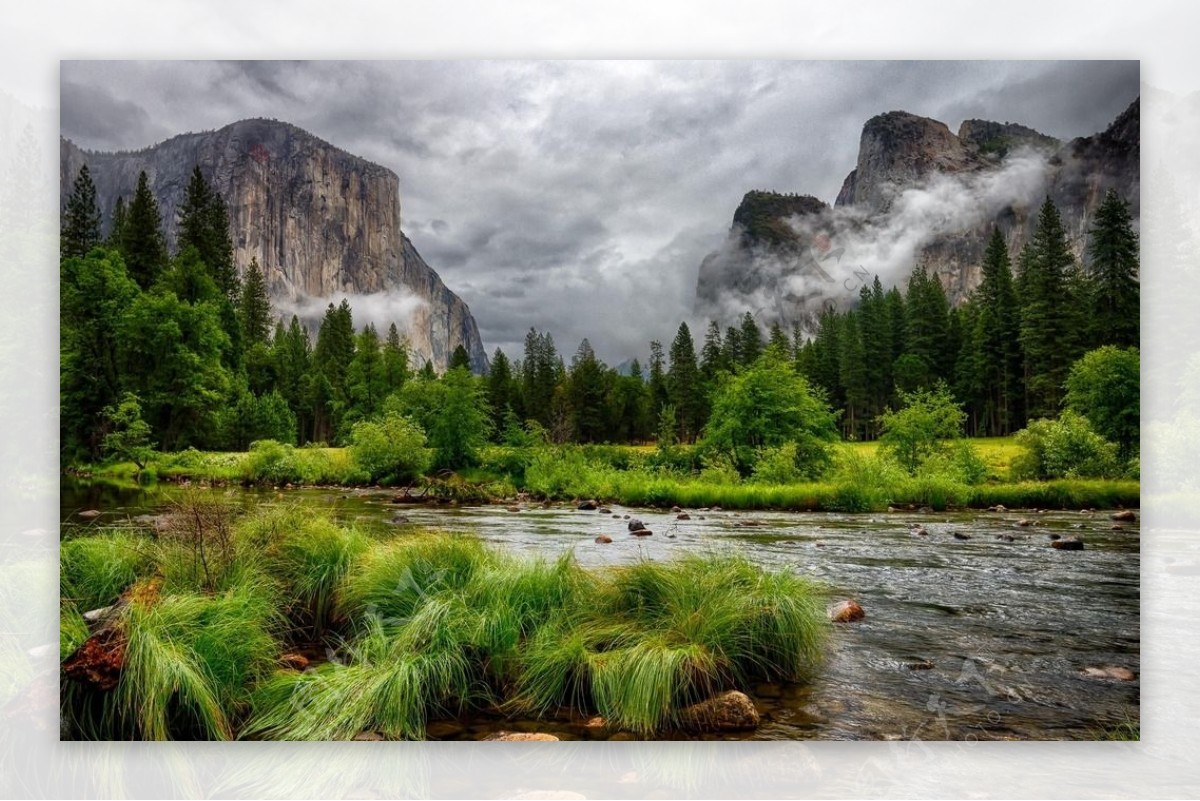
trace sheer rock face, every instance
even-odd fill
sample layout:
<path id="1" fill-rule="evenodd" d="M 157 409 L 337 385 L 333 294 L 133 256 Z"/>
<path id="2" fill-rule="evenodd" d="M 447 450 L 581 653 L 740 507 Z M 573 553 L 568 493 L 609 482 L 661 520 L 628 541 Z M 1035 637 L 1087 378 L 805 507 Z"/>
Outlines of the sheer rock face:
<path id="1" fill-rule="evenodd" d="M 270 296 L 277 309 L 285 310 L 311 299 L 388 293 L 417 300 L 399 305 L 415 309 L 402 319 L 374 321 L 384 335 L 390 321 L 407 334 L 412 351 L 442 371 L 457 345 L 465 346 L 477 371 L 486 369 L 487 361 L 474 319 L 466 305 L 421 258 L 402 230 L 397 174 L 339 149 L 290 124 L 256 118 L 235 123 L 216 131 L 180 135 L 142 151 L 113 153 L 85 152 L 67 140 L 61 141 L 61 194 L 65 200 L 80 166 L 89 164 L 106 226 L 118 197 L 132 198 L 140 171 L 145 170 L 160 207 L 168 245 L 174 249 L 178 215 L 193 168 L 197 165 L 226 203 L 239 271 L 255 257 L 266 273 Z M 323 312 L 323 303 L 312 307 Z"/>
<path id="2" fill-rule="evenodd" d="M 922 186 L 941 174 L 981 180 L 1009 165 L 1014 154 L 1031 150 L 1044 161 L 1035 199 L 1027 205 L 1011 203 L 978 224 L 932 236 L 916 252 L 913 264 L 899 271 L 903 278 L 919 262 L 939 277 L 953 303 L 963 300 L 980 283 L 982 256 L 993 225 L 1005 235 L 1014 264 L 1021 248 L 1032 236 L 1041 200 L 1048 195 L 1057 205 L 1077 260 L 1088 263 L 1087 238 L 1093 215 L 1110 187 L 1130 203 L 1135 222 L 1140 217 L 1140 103 L 1136 99 L 1104 132 L 1063 142 L 1018 124 L 966 119 L 956 135 L 942 122 L 899 111 L 878 115 L 864 124 L 856 166 L 846 178 L 832 208 L 810 197 L 750 191 L 739 206 L 726 244 L 701 262 L 697 288 L 696 311 L 728 324 L 748 309 L 765 325 L 777 320 L 811 330 L 822 304 L 847 300 L 839 289 L 851 285 L 850 297 L 874 276 L 853 274 L 853 264 L 841 264 L 827 276 L 819 271 L 837 251 L 839 236 L 862 239 L 873 225 L 886 220 L 899 193 Z M 822 241 L 811 232 L 830 231 L 834 241 Z"/>

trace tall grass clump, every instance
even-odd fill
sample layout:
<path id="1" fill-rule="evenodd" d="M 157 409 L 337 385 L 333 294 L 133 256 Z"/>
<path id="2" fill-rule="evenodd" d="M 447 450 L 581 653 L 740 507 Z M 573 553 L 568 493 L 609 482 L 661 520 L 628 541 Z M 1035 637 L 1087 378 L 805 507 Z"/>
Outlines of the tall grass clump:
<path id="1" fill-rule="evenodd" d="M 833 485 L 833 490 L 826 503 L 831 510 L 849 512 L 862 512 L 881 509 L 894 499 L 898 488 L 908 477 L 894 460 L 882 453 L 866 454 L 853 449 L 843 448 L 838 455 L 830 480 Z"/>
<path id="2" fill-rule="evenodd" d="M 60 546 L 60 595 L 85 611 L 113 604 L 125 588 L 152 569 L 152 542 L 147 536 L 124 531 L 113 530 L 91 535 L 84 535 L 63 541 Z"/>
<path id="3" fill-rule="evenodd" d="M 319 634 L 328 626 L 333 607 L 335 592 L 353 561 L 368 548 L 368 538 L 356 530 L 339 526 L 332 521 L 298 505 L 289 505 L 269 509 L 240 521 L 235 528 L 234 537 L 237 550 L 245 557 L 255 559 L 260 569 L 279 585 L 279 592 L 288 607 L 288 616 L 297 624 Z"/>
<path id="4" fill-rule="evenodd" d="M 78 649 L 88 637 L 90 632 L 87 623 L 76 605 L 68 601 L 62 601 L 60 605 L 60 660 L 64 660 Z"/>
<path id="5" fill-rule="evenodd" d="M 278 657 L 278 620 L 270 587 L 247 585 L 218 594 L 190 593 L 160 595 L 157 581 L 137 585 L 129 603 L 121 607 L 119 617 L 108 622 L 123 650 L 119 680 L 113 690 L 101 694 L 73 684 L 64 691 L 64 710 L 82 737 L 102 739 L 231 739 L 247 712 L 251 688 L 267 675 Z"/>
<path id="6" fill-rule="evenodd" d="M 592 707 L 617 726 L 648 735 L 679 723 L 679 710 L 722 689 L 747 686 L 757 680 L 800 680 L 818 661 L 825 622 L 820 593 L 809 581 L 790 574 L 764 572 L 737 556 L 693 556 L 671 563 L 644 562 L 614 571 L 585 608 L 567 611 L 535 636 L 525 651 L 516 705 L 542 714 L 560 705 Z"/>
<path id="7" fill-rule="evenodd" d="M 345 664 L 333 661 L 309 672 L 279 671 L 257 689 L 253 701 L 255 714 L 242 733 L 244 737 L 289 740 L 348 740 L 365 731 L 376 731 L 391 739 L 423 739 L 427 720 L 434 714 L 456 711 L 471 700 L 473 691 L 472 666 L 462 651 L 444 648 L 414 648 L 409 638 L 393 636 L 379 621 L 369 622 L 364 632 L 344 649 Z"/>

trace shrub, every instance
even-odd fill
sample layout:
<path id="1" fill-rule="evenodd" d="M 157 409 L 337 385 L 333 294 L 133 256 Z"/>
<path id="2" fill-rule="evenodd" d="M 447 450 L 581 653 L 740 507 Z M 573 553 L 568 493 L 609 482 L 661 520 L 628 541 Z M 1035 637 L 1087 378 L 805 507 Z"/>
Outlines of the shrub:
<path id="1" fill-rule="evenodd" d="M 878 418 L 882 429 L 880 440 L 882 448 L 893 456 L 900 465 L 910 473 L 915 473 L 923 462 L 941 449 L 944 441 L 961 437 L 965 414 L 944 384 L 939 383 L 933 390 L 922 390 L 910 393 L 900 392 L 901 407 L 898 411 L 888 410 Z"/>
<path id="2" fill-rule="evenodd" d="M 789 484 L 801 479 L 801 473 L 797 465 L 799 453 L 795 443 L 786 443 L 777 447 L 761 449 L 753 471 L 754 480 L 760 483 L 773 484 Z"/>
<path id="3" fill-rule="evenodd" d="M 1090 351 L 1072 365 L 1066 384 L 1065 406 L 1087 418 L 1094 430 L 1103 437 L 1115 443 L 1123 459 L 1137 453 L 1140 428 L 1140 358 L 1137 348 L 1120 348 L 1109 345 Z"/>
<path id="4" fill-rule="evenodd" d="M 1014 480 L 1032 479 L 1039 480 L 1062 478 L 1115 478 L 1120 472 L 1116 446 L 1093 431 L 1086 418 L 1067 409 L 1057 420 L 1040 419 L 1029 424 L 1027 428 L 1017 433 L 1016 441 L 1025 450 L 1013 460 L 1011 471 Z"/>
<path id="5" fill-rule="evenodd" d="M 373 481 L 394 483 L 410 481 L 422 475 L 432 465 L 432 452 L 426 446 L 425 434 L 418 425 L 409 418 L 396 413 L 389 413 L 377 420 L 358 422 L 352 429 L 350 439 L 350 451 L 355 461 Z"/>

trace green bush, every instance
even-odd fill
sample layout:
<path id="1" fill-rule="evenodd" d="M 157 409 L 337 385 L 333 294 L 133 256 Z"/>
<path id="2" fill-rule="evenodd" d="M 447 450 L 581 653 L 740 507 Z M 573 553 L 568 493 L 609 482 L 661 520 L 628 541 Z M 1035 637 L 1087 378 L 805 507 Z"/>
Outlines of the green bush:
<path id="1" fill-rule="evenodd" d="M 761 449 L 756 463 L 753 470 L 753 480 L 759 483 L 772 484 L 788 484 L 793 483 L 801 479 L 802 475 L 797 463 L 799 455 L 796 443 L 786 443 L 776 447 Z"/>
<path id="2" fill-rule="evenodd" d="M 352 429 L 350 439 L 350 451 L 354 459 L 371 480 L 390 483 L 400 483 L 410 481 L 420 476 L 431 466 L 433 459 L 432 451 L 426 447 L 425 434 L 418 425 L 409 418 L 396 413 L 389 413 L 377 420 L 358 422 Z"/>
<path id="3" fill-rule="evenodd" d="M 1011 469 L 1013 480 L 1043 480 L 1063 478 L 1114 478 L 1120 475 L 1121 467 L 1117 457 L 1117 448 L 1094 431 L 1086 418 L 1067 409 L 1057 420 L 1042 419 L 1034 421 L 1016 435 L 1016 441 L 1024 449 L 1013 461 Z"/>

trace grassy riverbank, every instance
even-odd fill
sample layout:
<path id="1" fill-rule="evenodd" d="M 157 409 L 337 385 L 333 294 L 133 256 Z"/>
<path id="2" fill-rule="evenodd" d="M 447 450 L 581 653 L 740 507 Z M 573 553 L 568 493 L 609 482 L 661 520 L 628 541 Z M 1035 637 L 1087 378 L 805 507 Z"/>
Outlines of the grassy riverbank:
<path id="1" fill-rule="evenodd" d="M 693 448 L 681 447 L 575 446 L 526 448 L 486 447 L 478 466 L 452 474 L 444 473 L 415 482 L 430 493 L 467 502 L 504 501 L 523 491 L 539 498 L 561 501 L 588 498 L 631 505 L 860 512 L 881 511 L 892 505 L 984 508 L 998 504 L 1013 508 L 1108 508 L 1140 505 L 1140 483 L 1134 479 L 1063 479 L 1047 481 L 1008 481 L 1011 465 L 1021 450 L 1012 438 L 972 440 L 968 470 L 948 462 L 934 462 L 911 475 L 880 453 L 876 443 L 845 443 L 837 447 L 833 466 L 820 481 L 773 481 L 763 477 L 744 478 L 731 470 L 705 466 Z M 245 453 L 214 453 L 191 451 L 155 456 L 141 473 L 129 462 L 83 468 L 80 474 L 112 483 L 183 481 L 223 484 L 367 486 L 369 482 L 347 448 L 295 448 L 269 442 Z"/>
<path id="2" fill-rule="evenodd" d="M 350 739 L 367 732 L 397 739 L 422 739 L 429 720 L 484 710 L 538 718 L 569 708 L 579 715 L 600 714 L 610 728 L 648 737 L 685 725 L 683 709 L 726 689 L 744 689 L 762 681 L 802 681 L 819 662 L 826 623 L 822 591 L 803 577 L 761 570 L 735 555 L 688 556 L 675 561 L 587 571 L 567 556 L 553 562 L 519 559 L 493 551 L 474 538 L 426 533 L 379 541 L 296 507 L 278 507 L 235 518 L 229 508 L 192 497 L 166 517 L 170 524 L 155 537 L 122 531 L 100 531 L 65 541 L 61 553 L 61 654 L 66 661 L 62 709 L 76 737 L 105 739 Z M 300 671 L 295 650 L 329 654 L 329 661 Z M 110 612 L 89 624 L 81 613 L 111 605 Z"/>

